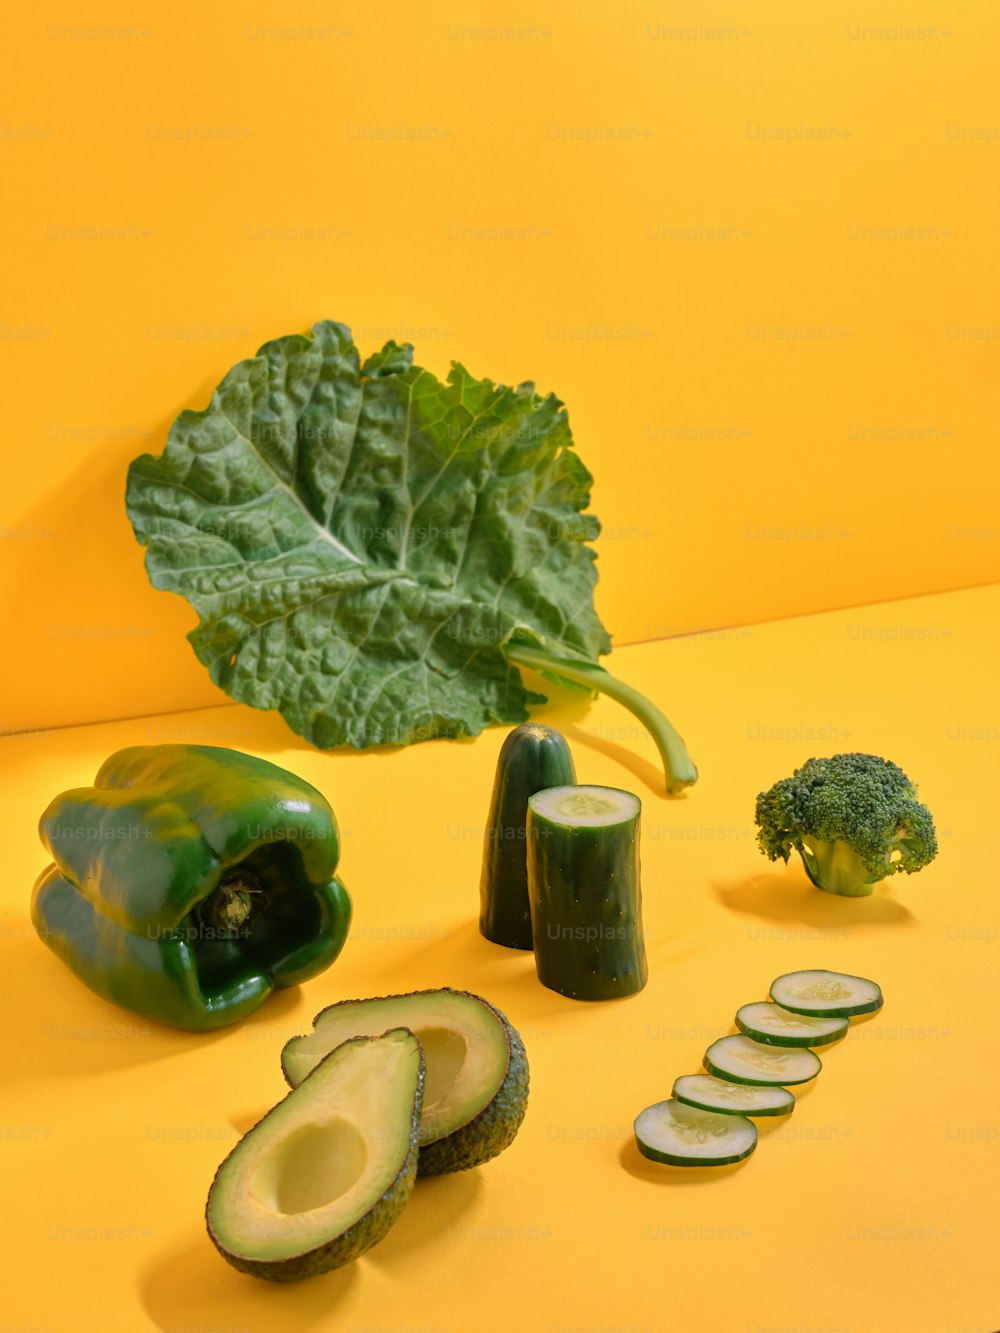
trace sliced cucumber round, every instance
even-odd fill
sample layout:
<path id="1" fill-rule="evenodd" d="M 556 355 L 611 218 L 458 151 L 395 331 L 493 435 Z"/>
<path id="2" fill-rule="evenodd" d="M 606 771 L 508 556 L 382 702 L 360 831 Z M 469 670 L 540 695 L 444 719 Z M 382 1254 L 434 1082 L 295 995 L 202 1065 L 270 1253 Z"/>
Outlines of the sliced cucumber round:
<path id="1" fill-rule="evenodd" d="M 795 1108 L 795 1096 L 784 1087 L 743 1085 L 707 1074 L 678 1076 L 671 1092 L 675 1099 L 693 1107 L 722 1114 L 759 1117 L 789 1114 Z"/>
<path id="2" fill-rule="evenodd" d="M 750 1038 L 762 1044 L 783 1047 L 813 1047 L 836 1041 L 846 1033 L 850 1025 L 849 1018 L 817 1017 L 794 1013 L 775 1003 L 762 1001 L 743 1005 L 736 1013 L 735 1020 L 737 1027 Z"/>
<path id="3" fill-rule="evenodd" d="M 818 1017 L 844 1017 L 876 1011 L 882 1007 L 883 999 L 880 987 L 875 983 L 862 977 L 825 970 L 806 970 L 781 975 L 772 982 L 769 993 L 773 1000 L 790 1012 Z"/>
<path id="4" fill-rule="evenodd" d="M 781 1049 L 761 1044 L 742 1035 L 731 1035 L 719 1039 L 710 1045 L 703 1059 L 704 1068 L 715 1077 L 742 1084 L 772 1086 L 794 1085 L 808 1081 L 817 1075 L 822 1067 L 819 1057 L 807 1049 Z"/>
<path id="5" fill-rule="evenodd" d="M 754 1151 L 757 1141 L 757 1130 L 751 1121 L 742 1116 L 709 1112 L 670 1098 L 645 1108 L 634 1121 L 634 1132 L 640 1153 L 651 1160 L 678 1166 L 713 1166 L 730 1164 L 744 1159 Z"/>

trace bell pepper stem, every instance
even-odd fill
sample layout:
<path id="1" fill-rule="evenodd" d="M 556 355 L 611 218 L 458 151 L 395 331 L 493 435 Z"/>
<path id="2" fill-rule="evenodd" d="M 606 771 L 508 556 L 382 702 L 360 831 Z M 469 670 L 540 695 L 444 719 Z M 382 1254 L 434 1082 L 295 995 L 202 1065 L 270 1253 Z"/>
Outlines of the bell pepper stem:
<path id="1" fill-rule="evenodd" d="M 244 871 L 236 870 L 222 880 L 205 902 L 203 914 L 212 927 L 231 934 L 250 933 L 244 929 L 255 914 L 256 906 L 254 898 L 263 898 L 263 891 L 256 877 Z"/>

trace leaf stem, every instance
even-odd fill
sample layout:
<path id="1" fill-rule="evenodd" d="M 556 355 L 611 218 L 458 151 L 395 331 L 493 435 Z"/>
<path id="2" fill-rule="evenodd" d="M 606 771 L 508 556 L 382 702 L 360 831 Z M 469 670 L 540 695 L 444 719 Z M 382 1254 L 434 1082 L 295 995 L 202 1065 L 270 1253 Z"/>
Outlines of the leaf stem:
<path id="1" fill-rule="evenodd" d="M 627 709 L 648 729 L 656 744 L 663 761 L 667 793 L 672 795 L 696 783 L 698 772 L 680 735 L 659 708 L 643 695 L 595 663 L 555 656 L 541 648 L 521 642 L 508 640 L 503 650 L 508 661 L 514 665 L 526 667 L 554 678 L 559 678 L 613 698 Z"/>

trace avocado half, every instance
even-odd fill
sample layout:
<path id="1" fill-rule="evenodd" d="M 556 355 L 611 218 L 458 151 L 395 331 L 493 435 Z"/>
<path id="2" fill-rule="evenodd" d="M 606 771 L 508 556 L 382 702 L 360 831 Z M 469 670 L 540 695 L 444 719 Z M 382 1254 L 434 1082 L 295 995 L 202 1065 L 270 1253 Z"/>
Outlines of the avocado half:
<path id="1" fill-rule="evenodd" d="M 283 1282 L 314 1276 L 345 1264 L 381 1240 L 399 1215 L 413 1189 L 417 1167 L 417 1144 L 425 1065 L 419 1041 L 408 1030 L 396 1029 L 378 1037 L 354 1036 L 320 1060 L 309 1079 L 293 1090 L 238 1142 L 217 1172 L 208 1197 L 206 1216 L 209 1235 L 223 1256 L 237 1269 L 252 1276 Z"/>
<path id="2" fill-rule="evenodd" d="M 299 1087 L 327 1054 L 350 1037 L 375 1035 L 394 1027 L 406 1027 L 419 1039 L 427 1066 L 419 1134 L 418 1174 L 439 1174 L 475 1167 L 500 1153 L 513 1141 L 526 1111 L 529 1081 L 528 1061 L 521 1038 L 503 1015 L 479 995 L 446 988 L 362 1000 L 347 1000 L 328 1007 L 316 1016 L 312 1033 L 289 1040 L 280 1056 L 285 1077 L 292 1087 Z"/>

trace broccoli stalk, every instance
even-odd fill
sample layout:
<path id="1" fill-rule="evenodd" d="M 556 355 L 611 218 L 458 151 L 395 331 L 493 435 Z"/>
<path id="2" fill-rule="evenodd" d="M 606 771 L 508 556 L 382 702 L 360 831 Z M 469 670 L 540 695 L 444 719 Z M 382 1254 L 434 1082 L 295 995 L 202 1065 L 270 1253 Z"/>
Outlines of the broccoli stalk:
<path id="1" fill-rule="evenodd" d="M 894 873 L 916 873 L 933 859 L 938 850 L 933 820 L 928 808 L 917 800 L 916 788 L 897 765 L 873 755 L 850 753 L 821 759 L 814 758 L 757 797 L 756 816 L 760 849 L 770 859 L 788 862 L 792 849 L 798 851 L 810 881 L 822 890 L 843 896 L 868 896 L 876 883 Z"/>

